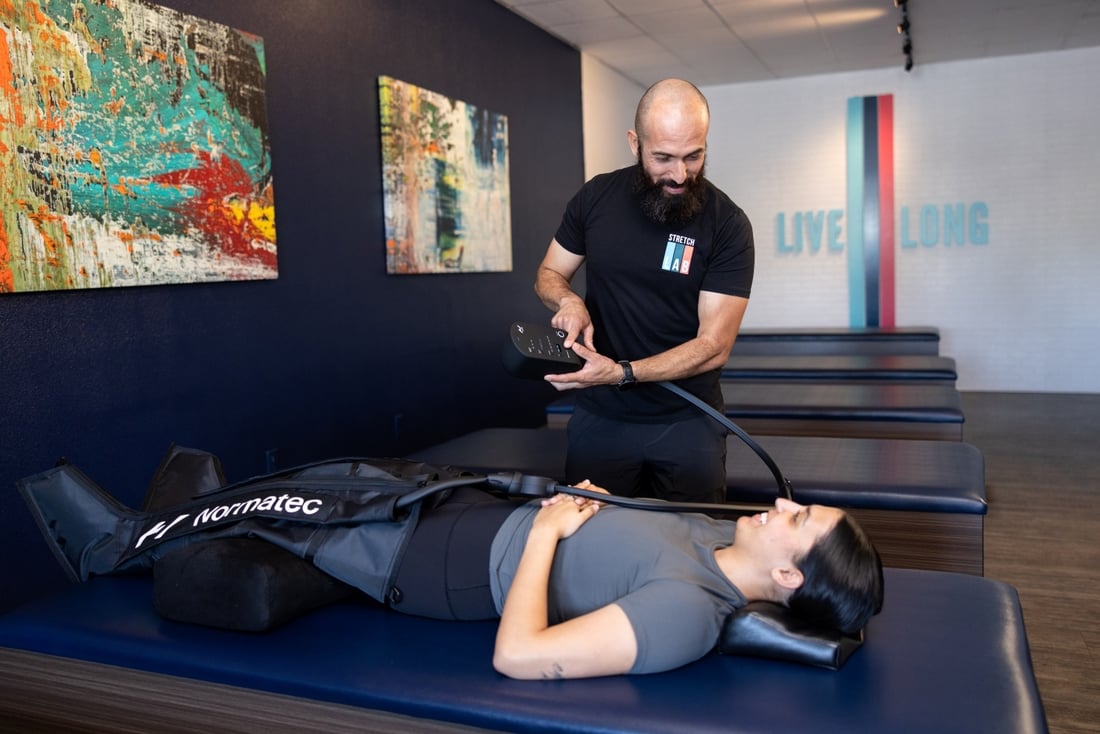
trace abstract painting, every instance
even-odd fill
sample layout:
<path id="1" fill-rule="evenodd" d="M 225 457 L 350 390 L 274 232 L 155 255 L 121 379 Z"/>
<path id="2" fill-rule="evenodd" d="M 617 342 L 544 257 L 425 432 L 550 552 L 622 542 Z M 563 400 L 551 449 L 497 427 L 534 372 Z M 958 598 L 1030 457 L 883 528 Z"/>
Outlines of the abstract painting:
<path id="1" fill-rule="evenodd" d="M 383 75 L 379 82 L 387 273 L 401 274 L 512 271 L 507 117 Z"/>
<path id="2" fill-rule="evenodd" d="M 0 293 L 277 278 L 277 264 L 270 152 L 264 88 L 266 71 L 262 38 L 139 0 L 0 0 Z"/>

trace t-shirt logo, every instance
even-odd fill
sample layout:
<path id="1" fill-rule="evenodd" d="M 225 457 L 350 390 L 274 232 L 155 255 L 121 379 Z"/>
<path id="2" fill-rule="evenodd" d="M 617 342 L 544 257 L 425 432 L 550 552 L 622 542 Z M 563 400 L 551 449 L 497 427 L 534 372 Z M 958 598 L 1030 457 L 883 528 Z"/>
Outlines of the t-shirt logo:
<path id="1" fill-rule="evenodd" d="M 690 272 L 690 266 L 694 251 L 695 239 L 674 234 L 669 234 L 661 269 L 686 275 Z"/>

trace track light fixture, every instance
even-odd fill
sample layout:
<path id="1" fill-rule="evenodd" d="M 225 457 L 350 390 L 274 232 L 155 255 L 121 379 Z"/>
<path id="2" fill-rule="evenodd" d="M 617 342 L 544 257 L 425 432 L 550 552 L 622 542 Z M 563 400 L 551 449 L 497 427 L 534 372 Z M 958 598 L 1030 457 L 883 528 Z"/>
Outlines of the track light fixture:
<path id="1" fill-rule="evenodd" d="M 902 50 L 905 57 L 904 68 L 906 72 L 910 72 L 913 66 L 912 46 L 910 28 L 911 28 L 908 13 L 907 0 L 894 0 L 895 7 L 899 9 L 901 14 L 901 19 L 897 26 L 897 30 L 898 34 L 903 36 L 903 41 Z"/>

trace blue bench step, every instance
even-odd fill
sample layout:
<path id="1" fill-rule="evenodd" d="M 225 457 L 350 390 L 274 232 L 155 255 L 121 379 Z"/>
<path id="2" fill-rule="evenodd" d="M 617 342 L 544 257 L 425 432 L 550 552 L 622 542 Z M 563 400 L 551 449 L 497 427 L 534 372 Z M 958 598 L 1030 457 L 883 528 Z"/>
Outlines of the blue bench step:
<path id="1" fill-rule="evenodd" d="M 771 381 L 856 382 L 888 382 L 892 384 L 953 383 L 957 380 L 956 362 L 952 358 L 934 355 L 845 354 L 840 355 L 731 355 L 722 371 L 722 380 Z"/>
<path id="2" fill-rule="evenodd" d="M 802 354 L 806 355 L 841 354 L 917 354 L 934 355 L 939 353 L 940 339 L 939 331 L 936 327 L 914 326 L 910 327 L 865 327 L 859 328 L 837 327 L 778 328 L 741 328 L 733 348 L 734 355 L 774 354 Z"/>
<path id="3" fill-rule="evenodd" d="M 842 383 L 826 384 L 772 381 L 762 382 L 722 382 L 726 416 L 752 435 L 789 435 L 924 439 L 962 441 L 964 418 L 959 394 L 954 385 L 932 384 L 910 385 Z M 568 394 L 546 406 L 547 427 L 563 429 L 572 413 L 575 394 Z"/>

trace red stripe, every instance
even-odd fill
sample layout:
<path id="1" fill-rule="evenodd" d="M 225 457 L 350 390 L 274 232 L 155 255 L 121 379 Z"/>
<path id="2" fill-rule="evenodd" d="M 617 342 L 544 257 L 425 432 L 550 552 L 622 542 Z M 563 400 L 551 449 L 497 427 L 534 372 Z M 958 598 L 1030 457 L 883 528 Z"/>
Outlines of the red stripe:
<path id="1" fill-rule="evenodd" d="M 882 327 L 895 327 L 895 242 L 893 132 L 893 95 L 883 95 L 878 98 L 878 152 L 879 174 L 879 213 L 880 217 L 879 238 L 879 295 L 880 301 L 879 322 Z"/>

